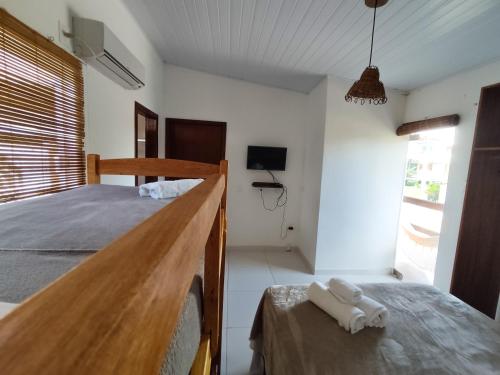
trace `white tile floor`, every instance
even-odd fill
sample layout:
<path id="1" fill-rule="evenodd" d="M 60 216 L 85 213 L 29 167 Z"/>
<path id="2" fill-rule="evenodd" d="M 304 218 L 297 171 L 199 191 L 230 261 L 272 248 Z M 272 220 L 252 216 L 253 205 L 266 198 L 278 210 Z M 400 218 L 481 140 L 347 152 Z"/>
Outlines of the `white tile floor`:
<path id="1" fill-rule="evenodd" d="M 229 248 L 226 259 L 226 279 L 224 303 L 223 345 L 222 352 L 222 375 L 239 375 L 248 374 L 252 354 L 249 345 L 248 339 L 254 316 L 263 291 L 269 286 L 280 284 L 308 284 L 315 280 L 326 281 L 333 275 L 323 275 L 315 276 L 308 273 L 307 268 L 299 254 L 276 249 L 264 250 L 233 249 Z M 399 282 L 394 278 L 388 275 L 356 275 L 342 274 L 341 276 L 347 280 L 357 283 L 366 282 Z"/>

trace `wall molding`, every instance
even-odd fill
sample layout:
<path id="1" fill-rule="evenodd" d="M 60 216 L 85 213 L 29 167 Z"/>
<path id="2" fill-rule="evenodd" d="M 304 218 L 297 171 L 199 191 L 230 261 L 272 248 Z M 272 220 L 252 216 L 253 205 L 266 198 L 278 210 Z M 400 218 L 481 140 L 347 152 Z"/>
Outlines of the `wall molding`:
<path id="1" fill-rule="evenodd" d="M 406 123 L 403 124 L 396 129 L 396 133 L 398 136 L 409 135 L 420 131 L 457 126 L 460 120 L 460 116 L 457 114 L 448 115 Z"/>

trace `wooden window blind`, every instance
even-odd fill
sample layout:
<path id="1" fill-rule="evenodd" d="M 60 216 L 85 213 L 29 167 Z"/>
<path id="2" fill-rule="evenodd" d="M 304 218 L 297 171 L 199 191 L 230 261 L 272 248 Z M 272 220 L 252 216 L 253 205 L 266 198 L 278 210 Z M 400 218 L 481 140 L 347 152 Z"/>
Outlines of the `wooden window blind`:
<path id="1" fill-rule="evenodd" d="M 84 120 L 83 81 L 81 64 L 77 59 L 10 15 L 4 10 L 0 8 L 0 203 L 66 190 L 85 184 L 84 129 Z"/>

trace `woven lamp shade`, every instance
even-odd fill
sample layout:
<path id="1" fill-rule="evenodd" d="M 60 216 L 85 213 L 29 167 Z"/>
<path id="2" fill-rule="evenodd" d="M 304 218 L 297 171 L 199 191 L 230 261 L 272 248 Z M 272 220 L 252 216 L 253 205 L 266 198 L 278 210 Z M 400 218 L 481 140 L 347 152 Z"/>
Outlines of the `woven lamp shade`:
<path id="1" fill-rule="evenodd" d="M 354 103 L 360 102 L 360 104 L 364 104 L 367 101 L 376 105 L 385 104 L 387 100 L 383 83 L 379 79 L 379 69 L 375 66 L 368 66 L 362 74 L 360 80 L 356 81 L 350 89 L 344 99 L 348 102 L 354 101 Z"/>

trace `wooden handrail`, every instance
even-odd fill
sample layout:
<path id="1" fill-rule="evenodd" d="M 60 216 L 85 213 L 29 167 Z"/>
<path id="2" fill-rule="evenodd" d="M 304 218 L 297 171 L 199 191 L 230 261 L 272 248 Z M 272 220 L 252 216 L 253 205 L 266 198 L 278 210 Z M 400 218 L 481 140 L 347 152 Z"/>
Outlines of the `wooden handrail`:
<path id="1" fill-rule="evenodd" d="M 187 294 L 215 219 L 220 220 L 220 206 L 225 186 L 224 175 L 212 176 L 100 251 L 32 297 L 0 321 L 0 372 L 11 375 L 24 374 L 157 374 L 162 363 L 163 357 L 172 337 Z"/>
<path id="2" fill-rule="evenodd" d="M 173 159 L 145 158 L 117 159 L 100 159 L 99 155 L 89 154 L 87 157 L 87 175 L 88 183 L 99 183 L 99 175 L 127 175 L 150 176 L 165 176 L 165 171 L 169 171 L 168 177 L 191 178 L 206 178 L 211 175 L 220 173 L 220 165 Z"/>

